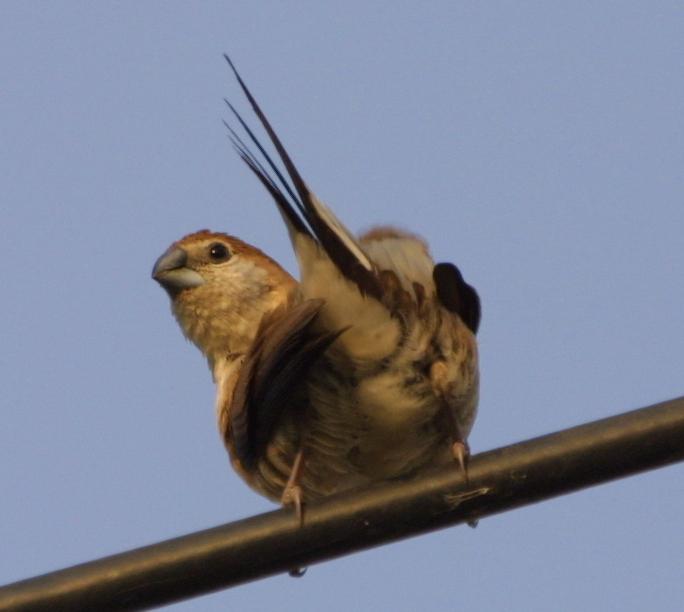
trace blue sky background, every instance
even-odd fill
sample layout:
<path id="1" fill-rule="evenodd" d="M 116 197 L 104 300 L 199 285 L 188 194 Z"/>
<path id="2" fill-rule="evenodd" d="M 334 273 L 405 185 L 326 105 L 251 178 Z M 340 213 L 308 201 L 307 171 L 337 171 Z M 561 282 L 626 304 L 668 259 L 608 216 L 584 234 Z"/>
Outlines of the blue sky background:
<path id="1" fill-rule="evenodd" d="M 0 259 L 2 263 L 0 381 L 2 388 L 0 438 L 0 584 L 273 509 L 233 475 L 215 428 L 211 377 L 197 350 L 181 338 L 164 293 L 148 277 L 154 260 L 175 238 L 202 227 L 225 230 L 261 247 L 294 271 L 287 235 L 267 195 L 233 153 L 221 123 L 226 95 L 246 108 L 220 54 L 230 52 L 310 184 L 354 231 L 382 221 L 410 228 L 428 238 L 436 259 L 455 261 L 481 293 L 484 315 L 481 331 L 482 395 L 471 445 L 478 452 L 684 394 L 684 35 L 684 9 L 680 2 L 287 2 L 5 3 L 0 6 Z M 276 577 L 177 605 L 178 610 L 470 610 L 679 610 L 684 597 L 684 467 L 674 466 L 481 521 L 476 531 L 462 526 L 312 567 L 304 579 Z"/>

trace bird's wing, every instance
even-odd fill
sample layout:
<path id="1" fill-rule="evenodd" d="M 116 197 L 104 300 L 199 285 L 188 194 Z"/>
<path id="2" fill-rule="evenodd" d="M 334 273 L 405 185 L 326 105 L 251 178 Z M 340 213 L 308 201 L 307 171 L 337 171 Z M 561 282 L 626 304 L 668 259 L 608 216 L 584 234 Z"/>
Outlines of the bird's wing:
<path id="1" fill-rule="evenodd" d="M 264 160 L 263 164 L 233 129 L 228 126 L 233 144 L 239 155 L 272 196 L 286 223 L 301 270 L 301 290 L 304 297 L 325 300 L 326 304 L 321 315 L 321 327 L 331 330 L 351 327 L 338 344 L 346 354 L 356 359 L 381 359 L 392 351 L 406 331 L 406 321 L 415 316 L 422 304 L 437 299 L 451 312 L 463 317 L 471 330 L 477 327 L 479 304 L 475 291 L 449 268 L 437 271 L 425 245 L 419 238 L 392 228 L 379 228 L 357 240 L 334 214 L 308 187 L 266 117 L 229 58 L 225 56 L 242 89 L 278 154 L 292 185 L 288 181 L 248 125 L 230 102 L 225 101 Z"/>
<path id="2" fill-rule="evenodd" d="M 344 277 L 356 285 L 362 293 L 381 299 L 383 292 L 382 283 L 372 262 L 358 241 L 325 204 L 319 200 L 308 187 L 255 99 L 237 71 L 227 54 L 225 57 L 245 94 L 277 152 L 293 185 L 293 190 L 256 136 L 230 102 L 226 101 L 230 109 L 277 178 L 273 180 L 264 166 L 245 144 L 235 131 L 228 126 L 233 144 L 243 160 L 271 194 L 288 226 L 295 250 L 299 250 L 302 240 L 308 239 L 319 244 Z"/>
<path id="3" fill-rule="evenodd" d="M 473 334 L 477 334 L 481 316 L 480 299 L 475 289 L 465 281 L 459 269 L 453 263 L 438 263 L 433 270 L 433 275 L 437 296 L 444 307 L 451 312 L 458 314 L 461 319 Z"/>
<path id="4" fill-rule="evenodd" d="M 274 426 L 285 409 L 292 405 L 296 409 L 296 386 L 305 380 L 308 370 L 343 330 L 323 333 L 314 332 L 311 327 L 324 303 L 320 300 L 306 300 L 292 307 L 279 309 L 263 318 L 256 338 L 244 360 L 237 377 L 229 406 L 221 407 L 222 411 L 227 410 L 229 436 L 236 456 L 248 470 L 263 452 L 264 447 L 270 438 Z"/>

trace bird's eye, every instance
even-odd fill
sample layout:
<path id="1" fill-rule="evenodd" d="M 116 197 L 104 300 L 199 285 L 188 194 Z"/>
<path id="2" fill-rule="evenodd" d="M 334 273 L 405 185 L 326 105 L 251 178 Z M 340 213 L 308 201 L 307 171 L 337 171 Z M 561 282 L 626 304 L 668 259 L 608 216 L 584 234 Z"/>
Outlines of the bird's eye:
<path id="1" fill-rule="evenodd" d="M 230 257 L 230 253 L 225 245 L 217 242 L 210 245 L 209 250 L 209 255 L 212 260 L 217 262 L 226 260 Z"/>

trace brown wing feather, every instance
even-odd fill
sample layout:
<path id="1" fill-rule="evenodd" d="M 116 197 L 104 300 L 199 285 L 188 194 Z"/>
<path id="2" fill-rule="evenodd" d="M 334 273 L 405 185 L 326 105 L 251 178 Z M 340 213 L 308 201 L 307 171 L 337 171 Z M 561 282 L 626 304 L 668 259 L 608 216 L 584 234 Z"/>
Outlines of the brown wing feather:
<path id="1" fill-rule="evenodd" d="M 297 387 L 306 376 L 309 369 L 343 330 L 331 332 L 319 333 L 312 330 L 312 326 L 323 304 L 324 300 L 307 300 L 286 310 L 279 309 L 264 317 L 255 341 L 245 358 L 236 383 L 230 408 L 230 431 L 235 454 L 245 468 L 250 469 L 261 455 L 271 436 L 274 427 L 284 410 L 302 408 L 291 402 Z"/>
<path id="2" fill-rule="evenodd" d="M 433 270 L 433 276 L 439 301 L 449 310 L 457 314 L 474 335 L 477 332 L 481 316 L 481 310 L 479 297 L 475 289 L 466 282 L 458 268 L 452 263 L 438 263 Z"/>
<path id="3" fill-rule="evenodd" d="M 278 195 L 278 189 L 273 189 L 275 182 L 269 179 L 254 157 L 238 138 L 233 140 L 243 160 L 257 176 L 271 194 L 285 217 L 291 222 L 293 217 L 297 217 L 296 207 L 312 229 L 317 240 L 343 275 L 356 284 L 361 292 L 379 299 L 382 291 L 371 262 L 361 247 L 348 230 L 338 221 L 333 213 L 311 192 L 270 123 L 229 57 L 224 54 L 226 60 L 234 74 L 242 90 L 276 150 L 297 192 L 297 196 L 290 190 L 280 172 L 254 133 L 233 106 L 226 101 L 231 110 L 290 195 L 295 208 L 289 203 L 282 193 Z M 304 226 L 300 220 L 299 227 Z"/>

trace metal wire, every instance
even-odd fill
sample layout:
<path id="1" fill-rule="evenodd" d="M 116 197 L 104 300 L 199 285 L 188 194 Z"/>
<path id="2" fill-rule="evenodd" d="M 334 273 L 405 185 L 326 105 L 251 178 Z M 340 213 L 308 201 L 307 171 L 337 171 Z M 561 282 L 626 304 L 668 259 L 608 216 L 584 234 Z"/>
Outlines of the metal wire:
<path id="1" fill-rule="evenodd" d="M 292 510 L 276 511 L 0 587 L 0 610 L 25 611 L 131 610 L 158 606 L 315 563 L 391 541 L 483 517 L 684 459 L 684 397 L 476 455 L 469 462 L 467 482 L 456 467 L 443 469 L 415 480 L 380 484 L 372 488 L 326 499 L 306 509 L 304 526 L 300 528 Z"/>

